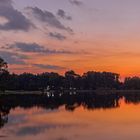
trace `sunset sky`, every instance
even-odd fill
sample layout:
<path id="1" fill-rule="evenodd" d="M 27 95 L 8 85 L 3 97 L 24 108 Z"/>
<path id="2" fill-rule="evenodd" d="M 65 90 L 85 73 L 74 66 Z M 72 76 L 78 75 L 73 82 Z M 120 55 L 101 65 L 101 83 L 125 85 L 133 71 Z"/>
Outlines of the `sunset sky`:
<path id="1" fill-rule="evenodd" d="M 81 74 L 82 73 L 90 70 L 101 71 L 108 71 L 120 73 L 123 76 L 139 75 L 140 69 L 140 0 L 0 0 L 0 56 L 8 62 L 10 72 L 20 73 L 25 72 L 39 73 L 47 71 L 59 72 L 61 74 L 68 70 L 72 69 Z"/>

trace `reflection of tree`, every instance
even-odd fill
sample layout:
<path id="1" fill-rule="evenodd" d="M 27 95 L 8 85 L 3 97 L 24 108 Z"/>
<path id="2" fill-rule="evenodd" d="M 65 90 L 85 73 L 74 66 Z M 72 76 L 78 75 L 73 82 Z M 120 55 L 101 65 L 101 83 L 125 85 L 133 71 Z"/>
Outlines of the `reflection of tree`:
<path id="1" fill-rule="evenodd" d="M 49 97 L 48 95 L 11 95 L 5 96 L 7 95 L 1 95 L 0 102 L 0 128 L 4 126 L 8 121 L 8 115 L 11 109 L 18 107 L 26 109 L 30 108 L 35 107 L 43 108 L 47 110 L 48 109 L 57 109 L 61 106 L 65 106 L 65 109 L 68 111 L 74 111 L 77 107 L 82 106 L 86 109 L 90 110 L 101 109 L 107 109 L 119 107 L 119 99 L 122 97 L 115 94 L 105 95 L 99 95 L 92 93 L 85 93 L 87 94 L 81 93 L 82 94 L 79 93 L 77 94 L 73 92 L 69 93 L 60 93 L 62 94 L 56 93 L 49 93 Z M 140 95 L 137 94 L 124 96 L 126 103 L 139 103 L 140 101 Z"/>
<path id="2" fill-rule="evenodd" d="M 0 128 L 1 128 L 8 122 L 8 118 L 9 110 L 8 108 L 4 106 L 0 106 Z"/>
<path id="3" fill-rule="evenodd" d="M 61 106 L 65 106 L 65 109 L 69 111 L 74 111 L 77 107 L 82 106 L 86 109 L 90 109 L 95 110 L 93 109 L 104 108 L 102 109 L 109 108 L 114 108 L 119 106 L 118 102 L 119 98 L 113 95 L 105 96 L 101 95 L 100 97 L 98 94 L 98 96 L 92 93 L 93 94 L 86 94 L 86 96 L 83 92 L 81 95 L 73 93 L 61 94 L 63 93 L 59 94 L 57 92 L 56 96 L 49 96 L 49 97 L 45 95 L 9 95 L 7 96 L 3 95 L 1 96 L 0 105 L 0 127 L 3 127 L 6 122 L 7 124 L 8 120 L 8 115 L 11 109 L 13 109 L 17 107 L 20 107 L 26 109 L 31 108 L 36 106 L 41 108 L 48 109 L 57 109 Z"/>
<path id="4" fill-rule="evenodd" d="M 128 94 L 124 96 L 125 98 L 125 102 L 127 103 L 131 103 L 136 104 L 140 103 L 140 94 L 132 94 L 134 95 L 130 94 Z"/>
<path id="5" fill-rule="evenodd" d="M 101 95 L 103 96 L 96 96 L 93 98 L 87 98 L 84 103 L 83 106 L 88 109 L 97 109 L 104 108 L 102 109 L 110 108 L 114 108 L 119 107 L 119 103 L 118 102 L 120 98 L 121 97 L 118 97 L 114 95 L 107 95 L 109 96 L 103 95 L 105 96 Z"/>

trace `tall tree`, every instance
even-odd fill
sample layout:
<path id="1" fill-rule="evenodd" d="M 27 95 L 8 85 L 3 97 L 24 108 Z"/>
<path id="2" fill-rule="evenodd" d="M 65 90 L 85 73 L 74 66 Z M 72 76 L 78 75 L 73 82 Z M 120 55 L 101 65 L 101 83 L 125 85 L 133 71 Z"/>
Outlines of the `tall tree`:
<path id="1" fill-rule="evenodd" d="M 7 63 L 8 62 L 5 62 L 0 56 L 0 73 L 2 73 L 6 71 L 7 71 L 8 66 Z"/>
<path id="2" fill-rule="evenodd" d="M 0 57 L 0 90 L 4 92 L 8 84 L 8 81 L 9 73 L 7 69 L 8 67 L 7 62 L 3 61 L 5 60 Z"/>

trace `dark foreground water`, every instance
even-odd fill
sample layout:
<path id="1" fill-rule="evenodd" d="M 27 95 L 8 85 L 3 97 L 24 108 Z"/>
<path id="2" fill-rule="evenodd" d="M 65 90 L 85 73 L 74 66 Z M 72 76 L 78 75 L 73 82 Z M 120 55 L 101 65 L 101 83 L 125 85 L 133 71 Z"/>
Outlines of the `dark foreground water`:
<path id="1" fill-rule="evenodd" d="M 63 95 L 56 97 L 51 97 L 36 95 L 16 95 L 0 96 L 0 140 L 63 140 L 133 140 L 140 140 L 140 94 L 128 95 L 127 96 L 109 95 L 104 96 L 102 95 L 94 95 L 90 94 L 88 95 L 81 94 L 83 95 Z"/>

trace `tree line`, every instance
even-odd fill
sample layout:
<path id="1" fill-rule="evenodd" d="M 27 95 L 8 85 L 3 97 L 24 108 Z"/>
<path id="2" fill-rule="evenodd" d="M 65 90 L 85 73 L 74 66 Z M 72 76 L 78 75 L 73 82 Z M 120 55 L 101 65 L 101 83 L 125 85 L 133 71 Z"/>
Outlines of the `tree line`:
<path id="1" fill-rule="evenodd" d="M 11 74 L 9 73 L 7 68 L 8 68 L 7 64 L 1 57 L 0 60 L 0 89 L 4 91 L 5 90 L 20 90 L 31 91 L 47 89 L 56 90 L 65 90 L 63 89 L 72 90 L 87 90 L 106 89 L 135 89 L 139 90 L 140 88 L 140 78 L 138 77 L 126 77 L 123 83 L 118 79 L 120 79 L 119 74 L 110 72 L 103 72 L 89 71 L 85 73 L 82 75 L 80 75 L 76 73 L 72 70 L 65 72 L 64 76 L 60 75 L 57 73 L 51 72 L 47 72 L 39 74 L 24 73 L 22 74 Z"/>

